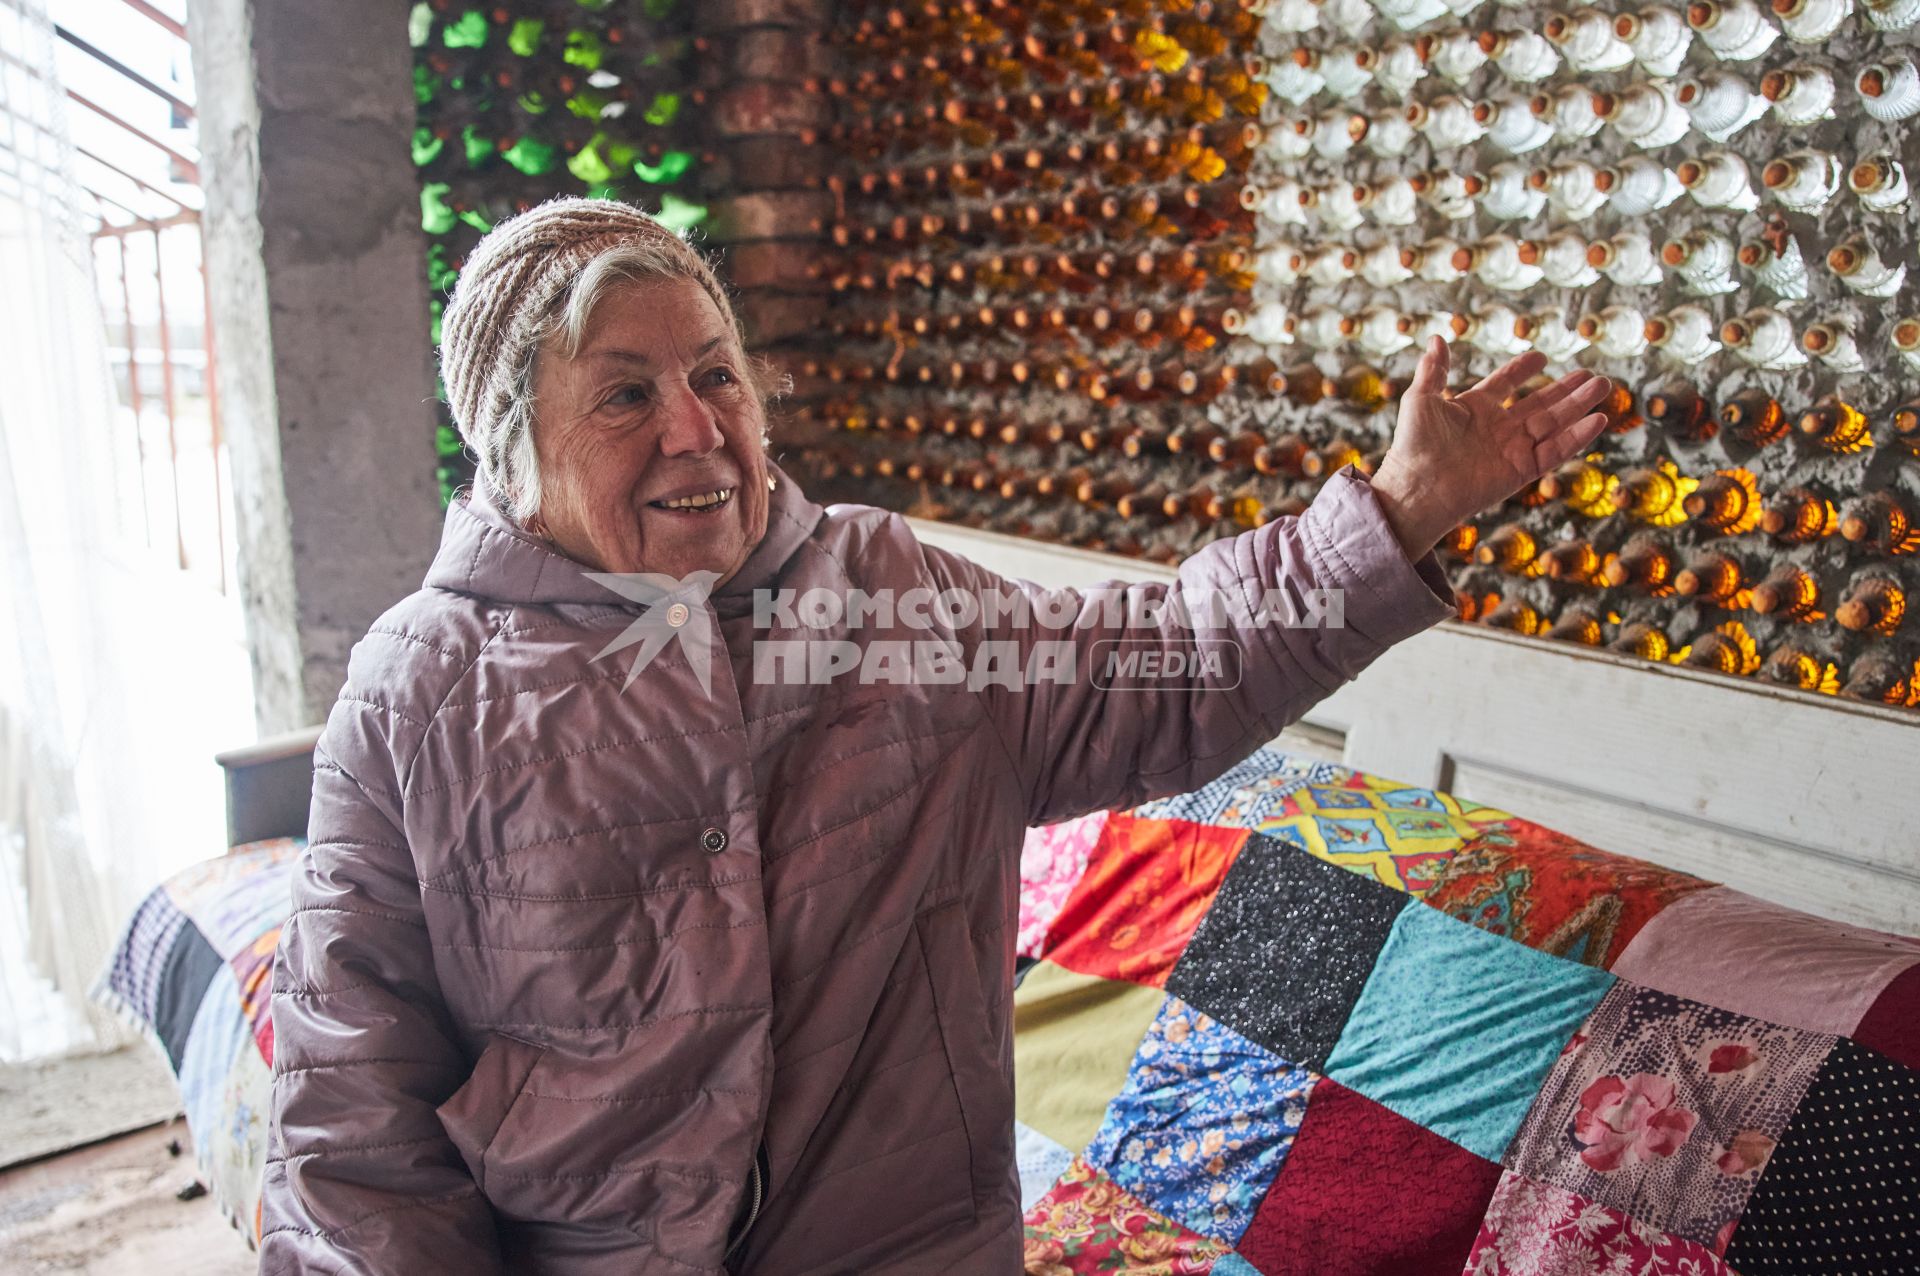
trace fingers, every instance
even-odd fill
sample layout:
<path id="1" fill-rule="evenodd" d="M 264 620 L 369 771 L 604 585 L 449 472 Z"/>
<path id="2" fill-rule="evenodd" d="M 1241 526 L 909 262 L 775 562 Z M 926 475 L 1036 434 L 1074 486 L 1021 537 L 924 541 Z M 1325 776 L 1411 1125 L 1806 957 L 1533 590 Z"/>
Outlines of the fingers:
<path id="1" fill-rule="evenodd" d="M 1536 437 L 1542 433 L 1550 435 L 1556 430 L 1567 426 L 1605 400 L 1611 389 L 1611 382 L 1605 377 L 1593 376 L 1566 391 L 1563 397 L 1545 407 L 1543 415 L 1550 424 L 1543 429 L 1535 431 Z"/>
<path id="2" fill-rule="evenodd" d="M 1586 369 L 1576 369 L 1552 384 L 1518 401 L 1514 406 L 1514 411 L 1528 416 L 1530 420 L 1535 414 L 1542 414 L 1561 403 L 1573 392 L 1594 379 L 1595 375 Z"/>
<path id="3" fill-rule="evenodd" d="M 1408 394 L 1441 394 L 1445 388 L 1450 365 L 1450 352 L 1445 342 L 1436 335 L 1431 338 L 1417 365 L 1413 378 L 1408 388 Z"/>
<path id="4" fill-rule="evenodd" d="M 1496 401 L 1503 401 L 1528 379 L 1545 367 L 1548 361 L 1545 356 L 1536 351 L 1529 351 L 1510 360 L 1475 386 L 1472 393 L 1488 395 Z"/>
<path id="5" fill-rule="evenodd" d="M 1546 474 L 1573 457 L 1584 453 L 1607 425 L 1608 419 L 1603 413 L 1591 413 L 1569 423 L 1553 434 L 1537 443 L 1535 447 L 1536 476 Z"/>

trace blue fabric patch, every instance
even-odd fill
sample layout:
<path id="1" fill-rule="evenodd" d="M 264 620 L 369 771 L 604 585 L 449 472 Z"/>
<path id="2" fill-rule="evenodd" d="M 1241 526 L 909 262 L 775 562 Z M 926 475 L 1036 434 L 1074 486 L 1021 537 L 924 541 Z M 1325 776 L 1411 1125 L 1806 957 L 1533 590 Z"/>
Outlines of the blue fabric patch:
<path id="1" fill-rule="evenodd" d="M 1151 801 L 1136 808 L 1135 815 L 1148 819 L 1178 819 L 1227 827 L 1257 828 L 1268 818 L 1277 818 L 1286 797 L 1308 784 L 1323 766 L 1271 749 L 1261 749 L 1204 787 L 1177 796 Z"/>
<path id="2" fill-rule="evenodd" d="M 1072 1154 L 1064 1145 L 1023 1123 L 1015 1121 L 1015 1153 L 1022 1194 L 1022 1211 L 1027 1210 L 1046 1193 L 1072 1162 Z"/>
<path id="3" fill-rule="evenodd" d="M 1210 1270 L 1210 1276 L 1261 1276 L 1257 1269 L 1237 1253 L 1229 1253 L 1216 1260 Z"/>
<path id="4" fill-rule="evenodd" d="M 1109 1103 L 1103 1124 L 1085 1153 L 1086 1159 L 1138 1198 L 1194 1232 L 1232 1244 L 1241 1237 L 1278 1172 L 1304 1117 L 1313 1077 L 1304 1067 L 1285 1061 L 1174 996 L 1167 998 L 1139 1047 L 1122 1092 Z"/>
<path id="5" fill-rule="evenodd" d="M 1488 1160 L 1499 1162 L 1563 1048 L 1615 981 L 1614 976 L 1487 933 L 1422 905 L 1401 912 L 1327 1062 L 1327 1076 Z"/>

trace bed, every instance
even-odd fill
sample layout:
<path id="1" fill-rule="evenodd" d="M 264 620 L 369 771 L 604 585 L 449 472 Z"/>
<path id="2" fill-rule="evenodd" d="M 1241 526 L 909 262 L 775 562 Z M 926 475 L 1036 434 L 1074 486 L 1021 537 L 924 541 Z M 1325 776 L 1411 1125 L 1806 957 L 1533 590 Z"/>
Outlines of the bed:
<path id="1" fill-rule="evenodd" d="M 1016 1131 L 1029 1273 L 1533 1276 L 1913 1273 L 1920 1262 L 1920 941 L 1816 918 L 1686 874 L 1605 852 L 1506 812 L 1310 758 L 1267 749 L 1196 793 L 1030 831 L 1023 851 L 1016 1022 Z M 227 754 L 231 851 L 164 882 L 134 913 L 95 994 L 140 1024 L 176 1073 L 205 1182 L 243 1237 L 254 1243 L 271 1074 L 267 981 L 304 828 L 313 732 Z"/>

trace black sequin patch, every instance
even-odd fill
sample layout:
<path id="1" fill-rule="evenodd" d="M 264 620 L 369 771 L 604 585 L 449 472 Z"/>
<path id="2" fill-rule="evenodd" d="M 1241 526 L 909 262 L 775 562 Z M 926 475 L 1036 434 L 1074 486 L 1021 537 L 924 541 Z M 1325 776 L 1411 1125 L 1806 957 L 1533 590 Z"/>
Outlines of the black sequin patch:
<path id="1" fill-rule="evenodd" d="M 1728 1265 L 1747 1276 L 1770 1273 L 1908 1276 L 1920 1271 L 1920 1074 L 1845 1038 L 1836 1043 L 1795 1112 L 1751 1196 L 1725 1255 Z"/>
<path id="2" fill-rule="evenodd" d="M 1288 1061 L 1321 1071 L 1365 985 L 1397 914 L 1405 907 L 1422 907 L 1407 895 L 1277 840 L 1256 833 L 1249 838 L 1168 980 L 1167 990 Z"/>

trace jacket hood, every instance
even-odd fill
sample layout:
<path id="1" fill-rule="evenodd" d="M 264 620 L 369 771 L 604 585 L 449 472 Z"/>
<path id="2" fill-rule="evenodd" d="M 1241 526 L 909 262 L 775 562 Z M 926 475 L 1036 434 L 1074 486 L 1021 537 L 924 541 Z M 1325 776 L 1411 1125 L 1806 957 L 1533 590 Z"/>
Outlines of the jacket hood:
<path id="1" fill-rule="evenodd" d="M 456 497 L 447 510 L 441 543 L 423 585 L 497 602 L 526 605 L 577 604 L 640 608 L 587 576 L 591 568 L 555 551 L 542 541 L 513 525 L 500 510 L 500 502 L 484 478 L 477 477 L 473 489 Z M 742 597 L 778 579 L 789 561 L 813 532 L 824 513 L 777 464 L 769 460 L 768 473 L 778 481 L 770 497 L 767 530 L 736 574 L 713 591 L 714 599 Z"/>

